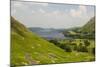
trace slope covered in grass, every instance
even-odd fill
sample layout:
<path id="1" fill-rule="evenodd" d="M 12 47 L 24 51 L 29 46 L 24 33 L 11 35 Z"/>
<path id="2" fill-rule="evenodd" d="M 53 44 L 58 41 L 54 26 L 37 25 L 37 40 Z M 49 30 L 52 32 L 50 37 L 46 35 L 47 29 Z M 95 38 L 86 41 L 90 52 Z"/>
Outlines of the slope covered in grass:
<path id="1" fill-rule="evenodd" d="M 79 53 L 71 52 L 73 53 L 66 52 L 60 48 L 49 42 L 43 39 L 36 34 L 35 34 L 30 31 L 22 24 L 18 21 L 12 17 L 11 18 L 11 63 L 12 67 L 14 64 L 15 66 L 18 65 L 27 65 L 42 64 L 58 63 L 71 62 L 85 61 L 89 61 L 90 60 L 92 56 L 86 53 Z"/>
<path id="2" fill-rule="evenodd" d="M 82 32 L 94 32 L 95 30 L 95 17 L 94 17 L 90 19 L 81 29 Z"/>
<path id="3" fill-rule="evenodd" d="M 11 39 L 12 37 L 11 46 L 11 58 L 12 64 L 17 64 L 15 65 L 24 64 L 33 64 L 46 63 L 50 63 L 54 62 L 50 59 L 54 59 L 52 58 L 57 56 L 57 59 L 60 60 L 61 58 L 60 56 L 64 53 L 65 53 L 64 51 L 54 45 L 50 43 L 45 40 L 44 40 L 36 35 L 36 34 L 31 33 L 26 27 L 25 29 L 25 26 L 21 24 L 13 18 L 11 18 L 11 30 L 12 28 L 11 33 Z"/>

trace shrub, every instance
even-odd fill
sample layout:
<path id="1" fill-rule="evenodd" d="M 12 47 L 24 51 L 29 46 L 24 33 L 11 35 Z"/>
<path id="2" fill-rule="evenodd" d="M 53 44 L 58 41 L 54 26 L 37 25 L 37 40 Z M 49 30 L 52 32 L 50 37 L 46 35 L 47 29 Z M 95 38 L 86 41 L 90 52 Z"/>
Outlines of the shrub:
<path id="1" fill-rule="evenodd" d="M 84 46 L 81 42 L 79 45 L 80 46 Z"/>
<path id="2" fill-rule="evenodd" d="M 70 45 L 66 45 L 65 48 L 66 52 L 72 52 L 71 46 Z"/>
<path id="3" fill-rule="evenodd" d="M 92 54 L 95 55 L 95 48 L 96 47 L 92 48 Z"/>
<path id="4" fill-rule="evenodd" d="M 69 44 L 71 43 L 66 43 L 62 44 L 60 43 L 56 40 L 50 40 L 49 42 L 53 43 L 57 46 L 63 49 L 67 52 L 71 52 L 72 51 L 71 47 L 72 49 L 72 45 Z"/>
<path id="5" fill-rule="evenodd" d="M 67 52 L 72 52 L 71 46 L 67 44 L 68 45 L 65 44 L 63 44 L 59 47 L 65 50 Z"/>
<path id="6" fill-rule="evenodd" d="M 76 50 L 79 52 L 88 52 L 88 48 L 81 43 L 80 42 L 79 46 L 77 46 Z"/>
<path id="7" fill-rule="evenodd" d="M 56 45 L 58 45 L 60 43 L 56 40 L 49 40 L 49 42 L 54 43 Z"/>
<path id="8" fill-rule="evenodd" d="M 77 44 L 75 43 L 71 43 L 70 45 L 72 49 L 73 50 L 77 50 Z"/>
<path id="9" fill-rule="evenodd" d="M 74 45 L 72 46 L 78 45 L 76 43 L 72 43 L 69 45 Z"/>
<path id="10" fill-rule="evenodd" d="M 77 51 L 82 52 L 88 52 L 88 50 L 86 46 L 79 46 Z"/>
<path id="11" fill-rule="evenodd" d="M 78 50 L 78 46 L 76 44 L 73 49 L 73 50 L 77 51 Z"/>
<path id="12" fill-rule="evenodd" d="M 65 44 L 61 44 L 60 47 L 60 48 L 65 49 L 66 49 L 65 46 Z"/>
<path id="13" fill-rule="evenodd" d="M 84 44 L 85 46 L 89 46 L 90 44 L 91 43 L 87 40 L 84 40 Z"/>

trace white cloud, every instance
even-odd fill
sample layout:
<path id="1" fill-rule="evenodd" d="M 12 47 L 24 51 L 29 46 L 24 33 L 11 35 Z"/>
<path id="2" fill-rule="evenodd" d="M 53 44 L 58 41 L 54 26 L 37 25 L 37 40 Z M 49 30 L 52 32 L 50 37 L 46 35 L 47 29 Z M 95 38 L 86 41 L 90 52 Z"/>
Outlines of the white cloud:
<path id="1" fill-rule="evenodd" d="M 19 2 L 17 3 L 16 1 L 16 5 L 14 2 L 13 5 L 14 5 L 11 9 L 12 12 L 10 12 L 14 14 L 12 15 L 24 24 L 29 27 L 38 27 L 53 28 L 68 28 L 74 26 L 82 25 L 88 20 L 86 16 L 90 14 L 87 14 L 87 10 L 86 6 L 78 6 L 78 8 L 75 8 L 71 9 L 73 8 L 68 9 L 64 8 L 67 9 L 63 11 L 61 10 L 57 10 L 55 6 L 54 8 L 53 6 L 51 7 L 56 9 L 52 9 L 49 11 L 47 6 L 50 4 L 46 3 L 39 3 L 29 2 L 25 3 L 27 2 L 21 3 L 23 2 L 19 3 Z M 58 7 L 61 8 L 63 7 Z"/>
<path id="2" fill-rule="evenodd" d="M 46 6 L 44 7 L 48 6 L 48 3 L 41 3 L 41 5 Z"/>
<path id="3" fill-rule="evenodd" d="M 79 9 L 84 12 L 86 12 L 87 11 L 86 6 L 79 6 Z"/>
<path id="4" fill-rule="evenodd" d="M 34 9 L 33 11 L 32 9 L 32 13 L 35 13 Z"/>
<path id="5" fill-rule="evenodd" d="M 35 5 L 40 5 L 46 7 L 48 6 L 48 3 L 32 3 Z"/>
<path id="6" fill-rule="evenodd" d="M 79 6 L 78 9 L 71 9 L 70 11 L 70 15 L 73 17 L 84 17 L 82 16 L 87 15 L 87 11 L 86 6 Z"/>
<path id="7" fill-rule="evenodd" d="M 15 9 L 11 11 L 11 15 L 12 15 L 16 13 L 16 10 Z"/>
<path id="8" fill-rule="evenodd" d="M 80 17 L 82 13 L 80 10 L 77 10 L 71 9 L 70 13 L 72 17 Z"/>
<path id="9" fill-rule="evenodd" d="M 22 7 L 23 5 L 23 3 L 21 2 L 12 2 L 13 4 L 12 5 L 16 7 Z"/>
<path id="10" fill-rule="evenodd" d="M 40 8 L 39 11 L 39 12 L 44 13 L 46 12 L 44 10 Z"/>
<path id="11" fill-rule="evenodd" d="M 68 16 L 68 13 L 62 11 L 56 10 L 55 11 L 45 12 L 45 16 L 52 16 L 50 17 L 54 16 L 55 18 L 59 17 Z"/>
<path id="12" fill-rule="evenodd" d="M 56 11 L 58 10 L 54 11 L 51 13 L 57 15 L 60 14 L 60 11 Z"/>

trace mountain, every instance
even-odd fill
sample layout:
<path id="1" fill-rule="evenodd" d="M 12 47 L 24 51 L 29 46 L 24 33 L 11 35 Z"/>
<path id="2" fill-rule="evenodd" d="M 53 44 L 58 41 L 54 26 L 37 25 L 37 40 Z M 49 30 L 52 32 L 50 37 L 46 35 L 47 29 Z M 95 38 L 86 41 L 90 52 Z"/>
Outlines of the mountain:
<path id="1" fill-rule="evenodd" d="M 38 28 L 34 27 L 30 27 L 32 28 L 28 28 L 33 32 L 34 32 L 44 38 L 49 39 L 65 39 L 65 37 L 63 33 L 62 34 L 61 30 L 50 28 L 40 28 L 36 27 Z"/>
<path id="2" fill-rule="evenodd" d="M 92 17 L 81 29 L 82 32 L 89 32 L 92 33 L 90 32 L 95 32 L 95 17 Z"/>
<path id="3" fill-rule="evenodd" d="M 69 62 L 71 61 L 66 61 L 72 58 L 68 58 L 70 54 L 68 55 L 65 51 L 51 43 L 43 39 L 36 34 L 35 34 L 28 30 L 28 28 L 27 28 L 22 24 L 18 21 L 12 17 L 11 18 L 11 63 L 12 67 L 14 65 L 28 65 L 41 64 L 45 64 L 56 63 Z"/>

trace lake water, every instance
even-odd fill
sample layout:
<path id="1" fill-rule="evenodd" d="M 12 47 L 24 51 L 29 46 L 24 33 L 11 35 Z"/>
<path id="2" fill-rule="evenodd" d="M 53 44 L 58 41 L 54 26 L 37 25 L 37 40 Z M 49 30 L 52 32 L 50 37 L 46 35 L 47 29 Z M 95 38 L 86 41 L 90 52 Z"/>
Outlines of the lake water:
<path id="1" fill-rule="evenodd" d="M 31 30 L 31 31 L 39 35 L 44 38 L 49 39 L 66 39 L 66 38 L 63 33 L 57 30 L 51 29 L 36 29 L 38 30 L 34 29 L 36 30 L 32 29 Z"/>

